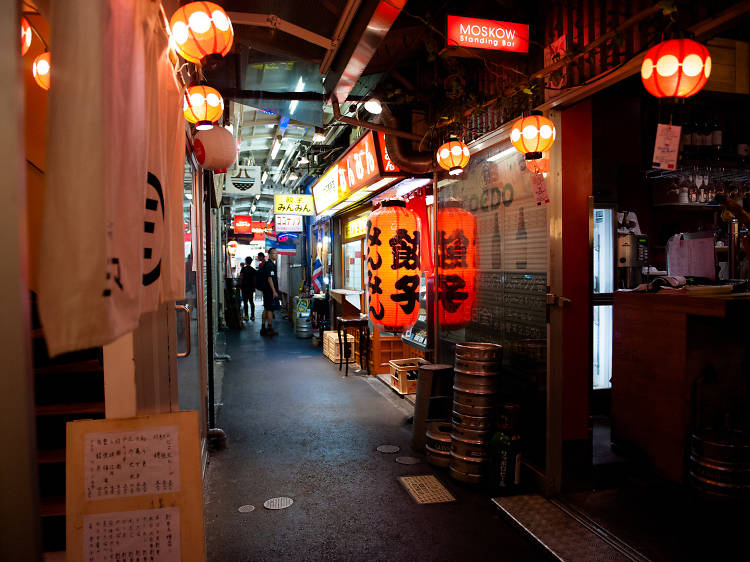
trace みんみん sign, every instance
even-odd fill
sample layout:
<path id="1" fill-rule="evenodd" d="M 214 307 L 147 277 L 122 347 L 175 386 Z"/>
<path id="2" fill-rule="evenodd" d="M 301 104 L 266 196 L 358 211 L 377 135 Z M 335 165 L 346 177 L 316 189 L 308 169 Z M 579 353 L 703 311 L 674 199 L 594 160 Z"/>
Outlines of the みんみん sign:
<path id="1" fill-rule="evenodd" d="M 457 46 L 524 53 L 528 53 L 529 47 L 529 26 L 524 24 L 447 15 L 447 46 Z"/>

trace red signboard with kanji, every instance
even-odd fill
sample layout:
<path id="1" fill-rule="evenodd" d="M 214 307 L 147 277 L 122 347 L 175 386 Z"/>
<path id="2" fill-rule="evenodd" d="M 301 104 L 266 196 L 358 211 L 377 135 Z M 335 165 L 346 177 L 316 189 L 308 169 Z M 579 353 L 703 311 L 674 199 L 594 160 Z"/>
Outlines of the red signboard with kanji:
<path id="1" fill-rule="evenodd" d="M 245 233 L 251 233 L 253 221 L 251 216 L 245 216 L 235 215 L 234 220 L 233 229 L 236 234 Z"/>
<path id="2" fill-rule="evenodd" d="M 448 15 L 447 20 L 447 46 L 456 46 L 523 53 L 528 53 L 529 47 L 529 28 L 527 24 L 454 16 Z"/>

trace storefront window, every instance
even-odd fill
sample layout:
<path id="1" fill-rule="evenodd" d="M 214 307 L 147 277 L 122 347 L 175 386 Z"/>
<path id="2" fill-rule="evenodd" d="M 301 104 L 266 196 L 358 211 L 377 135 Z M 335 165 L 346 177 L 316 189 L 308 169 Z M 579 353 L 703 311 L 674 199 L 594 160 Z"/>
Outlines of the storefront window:
<path id="1" fill-rule="evenodd" d="M 344 288 L 352 290 L 362 290 L 362 242 L 358 240 L 344 244 Z"/>

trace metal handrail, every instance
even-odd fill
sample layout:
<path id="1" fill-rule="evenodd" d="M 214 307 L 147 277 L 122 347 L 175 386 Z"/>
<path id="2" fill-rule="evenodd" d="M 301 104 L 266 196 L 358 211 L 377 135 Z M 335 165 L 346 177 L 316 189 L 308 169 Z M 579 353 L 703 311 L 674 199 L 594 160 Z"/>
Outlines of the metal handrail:
<path id="1" fill-rule="evenodd" d="M 177 358 L 184 358 L 189 356 L 191 352 L 191 343 L 190 320 L 190 309 L 188 305 L 177 305 L 176 303 L 175 307 L 176 311 L 183 311 L 185 314 L 185 328 L 186 350 L 184 353 L 177 352 Z"/>

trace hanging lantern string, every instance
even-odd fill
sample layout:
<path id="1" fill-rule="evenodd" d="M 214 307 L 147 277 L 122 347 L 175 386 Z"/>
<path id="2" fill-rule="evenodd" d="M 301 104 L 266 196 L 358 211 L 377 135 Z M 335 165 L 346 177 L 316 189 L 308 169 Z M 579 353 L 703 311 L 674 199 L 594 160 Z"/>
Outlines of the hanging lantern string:
<path id="1" fill-rule="evenodd" d="M 44 48 L 44 52 L 49 51 L 48 46 L 46 42 L 40 33 L 32 22 L 25 16 L 33 15 L 35 16 L 40 14 L 38 12 L 24 11 L 21 15 L 25 17 L 31 29 L 34 34 L 41 42 Z"/>

